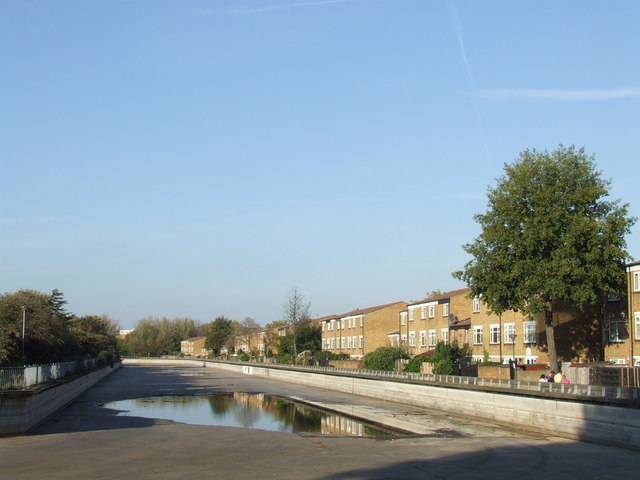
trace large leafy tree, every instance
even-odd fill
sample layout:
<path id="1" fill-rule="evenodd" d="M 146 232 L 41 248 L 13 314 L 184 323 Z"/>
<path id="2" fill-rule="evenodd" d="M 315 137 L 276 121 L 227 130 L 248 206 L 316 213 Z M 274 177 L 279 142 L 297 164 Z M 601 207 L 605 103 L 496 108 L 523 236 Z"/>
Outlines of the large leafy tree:
<path id="1" fill-rule="evenodd" d="M 556 301 L 567 301 L 579 305 L 599 303 L 606 293 L 625 291 L 624 265 L 628 257 L 625 239 L 636 219 L 628 215 L 628 204 L 607 200 L 610 181 L 603 179 L 601 172 L 596 170 L 594 156 L 585 154 L 584 149 L 561 145 L 553 151 L 524 150 L 515 163 L 505 165 L 504 174 L 488 192 L 488 211 L 474 217 L 482 228 L 480 235 L 471 243 L 462 246 L 472 257 L 462 271 L 454 272 L 454 277 L 466 282 L 476 296 L 481 295 L 491 310 L 498 314 L 511 309 L 532 315 L 545 312 L 547 347 L 552 368 L 557 369 L 557 357 L 551 312 Z"/>
<path id="2" fill-rule="evenodd" d="M 217 317 L 214 321 L 209 324 L 206 333 L 205 346 L 207 349 L 212 350 L 214 354 L 219 354 L 220 350 L 226 345 L 228 345 L 235 328 L 235 322 L 223 315 Z"/>

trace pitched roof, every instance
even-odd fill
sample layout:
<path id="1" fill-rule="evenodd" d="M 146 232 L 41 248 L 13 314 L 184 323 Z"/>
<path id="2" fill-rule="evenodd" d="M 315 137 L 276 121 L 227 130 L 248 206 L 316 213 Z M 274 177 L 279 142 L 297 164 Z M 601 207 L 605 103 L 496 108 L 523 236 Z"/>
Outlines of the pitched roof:
<path id="1" fill-rule="evenodd" d="M 415 302 L 409 304 L 408 306 L 410 306 L 438 301 L 448 299 L 452 297 L 457 296 L 463 294 L 467 294 L 471 292 L 471 288 L 464 288 L 455 290 L 443 293 L 443 294 L 435 296 Z"/>
<path id="2" fill-rule="evenodd" d="M 390 303 L 362 309 L 358 309 L 339 315 L 340 318 L 345 317 L 364 314 L 383 309 L 400 303 L 406 305 L 406 302 L 400 301 Z"/>

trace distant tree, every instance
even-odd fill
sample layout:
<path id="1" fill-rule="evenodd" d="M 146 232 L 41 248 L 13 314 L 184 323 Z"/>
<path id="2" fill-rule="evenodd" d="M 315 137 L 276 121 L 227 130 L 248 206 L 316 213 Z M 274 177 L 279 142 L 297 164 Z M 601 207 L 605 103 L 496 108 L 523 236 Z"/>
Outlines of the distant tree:
<path id="1" fill-rule="evenodd" d="M 245 317 L 245 319 L 237 324 L 235 329 L 234 334 L 242 344 L 246 345 L 250 353 L 257 350 L 258 333 L 261 328 L 254 318 L 250 317 Z"/>
<path id="2" fill-rule="evenodd" d="M 118 351 L 118 345 L 116 337 L 120 327 L 106 315 L 99 316 L 89 315 L 90 316 L 74 317 L 71 321 L 71 334 L 75 339 L 79 346 L 83 355 L 92 358 L 96 358 L 101 351 L 108 351 L 115 355 Z"/>
<path id="3" fill-rule="evenodd" d="M 214 354 L 219 354 L 221 349 L 225 346 L 228 346 L 234 331 L 234 321 L 224 316 L 218 316 L 214 321 L 210 323 L 206 334 L 205 347 L 209 350 L 213 351 Z"/>
<path id="4" fill-rule="evenodd" d="M 288 324 L 282 320 L 276 320 L 265 325 L 264 330 L 263 342 L 265 347 L 265 352 L 269 352 L 278 347 L 280 335 L 279 334 L 280 327 L 284 327 Z"/>
<path id="5" fill-rule="evenodd" d="M 293 357 L 296 358 L 298 353 L 297 344 L 297 338 L 301 324 L 310 318 L 310 303 L 306 302 L 303 294 L 294 286 L 289 293 L 286 301 L 283 307 L 283 320 L 290 326 L 293 337 Z"/>
<path id="6" fill-rule="evenodd" d="M 488 193 L 488 212 L 474 216 L 483 230 L 473 243 L 462 246 L 472 257 L 462 271 L 453 272 L 454 277 L 466 282 L 475 296 L 481 296 L 491 310 L 497 314 L 513 309 L 532 315 L 545 312 L 546 338 L 551 367 L 557 370 L 558 364 L 553 326 L 553 306 L 555 302 L 566 301 L 579 305 L 599 303 L 605 294 L 624 291 L 626 281 L 624 267 L 628 258 L 625 239 L 636 219 L 628 216 L 628 205 L 615 201 L 607 201 L 609 181 L 602 179 L 600 172 L 596 171 L 594 157 L 586 155 L 583 148 L 560 146 L 554 151 L 524 150 L 517 161 L 504 167 L 505 173 Z"/>
<path id="7" fill-rule="evenodd" d="M 298 322 L 296 330 L 297 334 L 294 338 L 293 329 L 289 329 L 285 335 L 278 337 L 278 350 L 280 354 L 290 355 L 297 360 L 298 356 L 295 352 L 300 352 L 307 351 L 312 355 L 321 351 L 321 326 L 317 324 L 310 319 L 306 319 Z"/>
<path id="8" fill-rule="evenodd" d="M 432 289 L 429 293 L 428 291 L 426 298 L 431 298 L 442 295 L 443 293 L 441 290 L 437 289 L 433 290 Z"/>

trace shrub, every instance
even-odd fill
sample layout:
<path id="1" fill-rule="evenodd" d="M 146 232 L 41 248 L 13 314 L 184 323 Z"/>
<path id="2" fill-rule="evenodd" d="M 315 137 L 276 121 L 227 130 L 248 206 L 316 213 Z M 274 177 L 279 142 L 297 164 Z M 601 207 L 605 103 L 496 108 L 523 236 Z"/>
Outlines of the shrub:
<path id="1" fill-rule="evenodd" d="M 420 373 L 421 369 L 421 365 L 425 362 L 425 357 L 421 356 L 416 356 L 407 363 L 404 367 L 403 371 L 406 372 L 411 372 Z"/>
<path id="2" fill-rule="evenodd" d="M 453 373 L 453 367 L 452 363 L 450 359 L 441 359 L 434 363 L 433 373 L 441 375 L 449 375 Z"/>
<path id="3" fill-rule="evenodd" d="M 103 366 L 108 365 L 111 367 L 113 367 L 115 361 L 114 356 L 112 352 L 103 350 L 98 353 L 98 365 L 99 365 Z"/>
<path id="4" fill-rule="evenodd" d="M 379 347 L 378 349 L 365 355 L 363 365 L 365 369 L 373 370 L 392 371 L 395 369 L 395 363 L 397 359 L 407 358 L 407 356 L 401 348 L 395 347 Z"/>

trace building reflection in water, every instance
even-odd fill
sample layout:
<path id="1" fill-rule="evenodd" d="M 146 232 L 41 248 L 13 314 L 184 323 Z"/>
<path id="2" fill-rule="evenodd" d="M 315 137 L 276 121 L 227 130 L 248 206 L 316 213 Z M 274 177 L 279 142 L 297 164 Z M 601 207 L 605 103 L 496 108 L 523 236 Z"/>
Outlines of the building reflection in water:
<path id="1" fill-rule="evenodd" d="M 246 393 L 237 392 L 226 394 L 217 394 L 202 396 L 159 397 L 119 401 L 107 403 L 103 407 L 120 410 L 119 415 L 167 419 L 182 423 L 202 425 L 239 427 L 293 433 L 311 433 L 329 435 L 370 436 L 392 436 L 400 433 L 367 424 L 359 420 L 281 398 L 260 393 Z"/>

